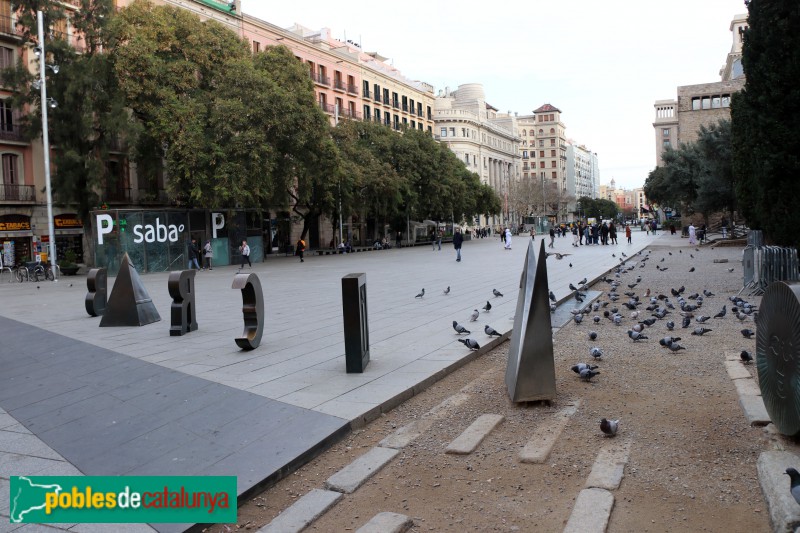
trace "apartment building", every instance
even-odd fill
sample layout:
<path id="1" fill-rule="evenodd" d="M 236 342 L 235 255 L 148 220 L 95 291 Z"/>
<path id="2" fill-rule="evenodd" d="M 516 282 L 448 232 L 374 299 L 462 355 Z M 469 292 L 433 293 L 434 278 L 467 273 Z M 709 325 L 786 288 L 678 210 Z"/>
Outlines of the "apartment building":
<path id="1" fill-rule="evenodd" d="M 567 195 L 576 199 L 583 197 L 596 198 L 599 182 L 599 168 L 597 155 L 583 145 L 579 145 L 574 141 L 568 139 L 566 154 L 567 159 L 566 168 L 566 189 Z M 577 206 L 572 204 L 567 208 L 573 213 L 577 211 Z"/>
<path id="2" fill-rule="evenodd" d="M 508 113 L 499 113 L 498 109 L 487 103 L 483 86 L 477 83 L 461 84 L 454 92 L 446 89 L 437 96 L 434 103 L 435 138 L 446 145 L 464 162 L 468 169 L 478 174 L 482 182 L 491 186 L 503 200 L 503 214 L 499 217 L 487 217 L 480 221 L 480 225 L 494 225 L 511 223 L 516 220 L 516 214 L 510 212 L 508 204 L 509 181 L 519 179 L 519 149 L 520 139 L 516 134 L 516 117 Z"/>
<path id="3" fill-rule="evenodd" d="M 677 87 L 677 100 L 657 100 L 654 105 L 655 113 L 654 127 L 656 147 L 656 165 L 663 166 L 662 155 L 667 148 L 678 148 L 681 144 L 695 141 L 701 125 L 709 125 L 730 117 L 730 104 L 732 95 L 744 87 L 745 80 L 741 60 L 744 31 L 747 27 L 747 15 L 741 14 L 735 16 L 730 25 L 732 40 L 731 50 L 727 55 L 725 63 L 719 71 L 721 81 Z"/>

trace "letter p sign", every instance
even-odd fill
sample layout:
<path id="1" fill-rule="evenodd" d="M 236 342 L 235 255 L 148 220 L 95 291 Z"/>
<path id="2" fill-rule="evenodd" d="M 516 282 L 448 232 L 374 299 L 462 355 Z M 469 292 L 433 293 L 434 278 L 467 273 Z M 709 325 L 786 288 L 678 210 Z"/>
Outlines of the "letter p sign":
<path id="1" fill-rule="evenodd" d="M 225 219 L 223 213 L 215 213 L 211 212 L 212 222 L 212 234 L 213 238 L 217 239 L 217 230 L 224 228 L 225 224 Z"/>
<path id="2" fill-rule="evenodd" d="M 111 215 L 105 214 L 100 214 L 96 216 L 97 231 L 98 245 L 103 245 L 104 239 L 103 235 L 113 232 L 114 223 Z"/>

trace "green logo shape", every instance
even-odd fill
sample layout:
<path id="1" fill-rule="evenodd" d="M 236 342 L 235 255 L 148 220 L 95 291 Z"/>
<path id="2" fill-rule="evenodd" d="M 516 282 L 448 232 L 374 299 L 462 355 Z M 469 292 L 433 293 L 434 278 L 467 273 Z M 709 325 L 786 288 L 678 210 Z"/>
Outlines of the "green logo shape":
<path id="1" fill-rule="evenodd" d="M 237 519 L 237 482 L 234 476 L 13 476 L 10 479 L 10 522 L 15 523 L 235 523 Z"/>

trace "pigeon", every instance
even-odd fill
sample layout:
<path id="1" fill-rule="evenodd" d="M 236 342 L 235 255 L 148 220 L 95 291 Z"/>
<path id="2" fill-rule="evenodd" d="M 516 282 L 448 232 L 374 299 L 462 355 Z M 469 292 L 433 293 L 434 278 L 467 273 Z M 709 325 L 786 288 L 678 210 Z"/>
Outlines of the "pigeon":
<path id="1" fill-rule="evenodd" d="M 684 316 L 683 319 L 682 324 L 682 328 L 684 328 L 684 329 L 689 327 L 691 322 L 691 316 Z"/>
<path id="2" fill-rule="evenodd" d="M 591 380 L 591 378 L 599 374 L 601 372 L 586 368 L 579 372 L 581 380 L 587 381 L 587 382 Z"/>
<path id="3" fill-rule="evenodd" d="M 448 295 L 451 289 L 450 290 L 450 286 L 448 286 L 443 292 L 444 295 Z"/>
<path id="4" fill-rule="evenodd" d="M 602 358 L 603 354 L 602 350 L 598 347 L 593 347 L 591 348 L 590 349 L 590 355 L 596 359 Z"/>
<path id="5" fill-rule="evenodd" d="M 722 318 L 726 315 L 727 311 L 726 307 L 724 304 L 722 310 L 715 315 L 714 314 L 714 318 Z"/>
<path id="6" fill-rule="evenodd" d="M 675 325 L 674 321 L 668 321 L 666 324 L 668 330 L 671 331 L 674 329 Z"/>
<path id="7" fill-rule="evenodd" d="M 504 296 L 501 292 L 496 289 L 493 289 L 493 295 L 496 297 L 502 297 Z"/>
<path id="8" fill-rule="evenodd" d="M 640 340 L 644 340 L 649 338 L 648 337 L 641 333 L 632 330 L 628 330 L 628 336 L 635 342 Z"/>
<path id="9" fill-rule="evenodd" d="M 747 328 L 741 330 L 741 334 L 747 339 L 751 339 L 752 337 L 756 332 Z"/>
<path id="10" fill-rule="evenodd" d="M 479 311 L 476 309 L 475 309 L 472 314 L 470 318 L 470 321 L 475 321 L 478 319 L 479 315 Z"/>
<path id="11" fill-rule="evenodd" d="M 704 288 L 703 293 L 706 297 L 709 297 L 714 296 L 714 293 Z"/>
<path id="12" fill-rule="evenodd" d="M 794 468 L 790 467 L 786 469 L 785 473 L 790 476 L 790 490 L 793 497 L 798 504 L 800 504 L 800 473 Z"/>
<path id="13" fill-rule="evenodd" d="M 576 373 L 580 374 L 581 371 L 585 369 L 594 370 L 598 368 L 598 366 L 596 365 L 590 365 L 586 363 L 579 363 L 577 364 L 572 366 L 570 369 Z"/>
<path id="14" fill-rule="evenodd" d="M 453 329 L 459 334 L 469 334 L 472 333 L 463 326 L 456 321 L 454 320 L 452 323 Z"/>
<path id="15" fill-rule="evenodd" d="M 689 272 L 693 272 L 695 271 L 695 267 L 691 267 L 689 270 Z"/>
<path id="16" fill-rule="evenodd" d="M 600 317 L 599 315 L 595 315 L 593 318 L 593 322 L 595 323 L 599 323 L 600 321 Z"/>
<path id="17" fill-rule="evenodd" d="M 486 335 L 490 336 L 496 336 L 500 337 L 502 335 L 501 334 L 488 325 L 485 325 L 484 332 L 485 330 Z"/>
<path id="18" fill-rule="evenodd" d="M 597 339 L 597 332 L 593 331 L 590 331 L 589 334 L 589 339 L 594 341 L 595 340 Z"/>
<path id="19" fill-rule="evenodd" d="M 492 306 L 488 300 L 487 300 L 486 304 L 482 309 L 487 312 L 491 310 Z"/>
<path id="20" fill-rule="evenodd" d="M 576 314 L 573 318 L 573 319 L 576 324 L 580 324 L 582 322 L 583 316 L 582 314 Z"/>
<path id="21" fill-rule="evenodd" d="M 420 293 L 419 293 L 414 297 L 417 298 L 423 298 L 425 293 L 425 289 L 423 288 Z"/>
<path id="22" fill-rule="evenodd" d="M 570 261 L 569 266 L 571 269 L 573 266 L 573 265 Z"/>
<path id="23" fill-rule="evenodd" d="M 578 291 L 577 287 L 576 287 L 571 283 L 569 283 L 569 289 L 573 291 Z"/>
<path id="24" fill-rule="evenodd" d="M 676 352 L 680 350 L 685 350 L 686 348 L 678 343 L 679 342 L 672 342 L 668 347 L 671 351 Z"/>
<path id="25" fill-rule="evenodd" d="M 702 315 L 695 318 L 696 322 L 701 323 L 701 324 L 704 323 L 712 317 Z"/>
<path id="26" fill-rule="evenodd" d="M 612 437 L 616 435 L 618 428 L 619 420 L 607 420 L 606 418 L 602 418 L 600 422 L 600 428 L 603 433 L 608 436 Z"/>
<path id="27" fill-rule="evenodd" d="M 556 302 L 557 300 L 555 294 L 551 291 L 549 291 L 549 298 L 552 302 Z"/>
<path id="28" fill-rule="evenodd" d="M 585 285 L 587 282 L 587 278 L 585 277 L 580 281 L 579 280 L 578 285 Z"/>
<path id="29" fill-rule="evenodd" d="M 575 293 L 575 298 L 579 303 L 583 303 L 586 295 L 577 291 Z"/>
<path id="30" fill-rule="evenodd" d="M 749 364 L 753 361 L 753 357 L 752 356 L 748 351 L 744 350 L 740 352 L 740 358 L 743 364 Z"/>
<path id="31" fill-rule="evenodd" d="M 467 339 L 456 339 L 470 349 L 472 350 L 476 350 L 480 349 L 480 345 L 474 340 L 470 338 L 465 338 Z"/>
<path id="32" fill-rule="evenodd" d="M 731 273 L 736 269 L 732 268 L 729 268 L 728 271 L 730 273 Z"/>
<path id="33" fill-rule="evenodd" d="M 713 330 L 706 328 L 702 327 L 698 327 L 693 330 L 691 334 L 696 336 L 700 336 L 704 335 L 704 334 L 712 331 Z"/>
<path id="34" fill-rule="evenodd" d="M 679 337 L 673 337 L 669 336 L 663 338 L 659 340 L 659 344 L 662 346 L 667 347 L 673 343 L 678 341 L 682 339 Z"/>
<path id="35" fill-rule="evenodd" d="M 572 255 L 572 254 L 557 253 L 553 252 L 555 253 L 546 252 L 546 258 L 548 258 L 551 256 L 555 256 L 557 260 L 561 260 L 564 257 Z"/>

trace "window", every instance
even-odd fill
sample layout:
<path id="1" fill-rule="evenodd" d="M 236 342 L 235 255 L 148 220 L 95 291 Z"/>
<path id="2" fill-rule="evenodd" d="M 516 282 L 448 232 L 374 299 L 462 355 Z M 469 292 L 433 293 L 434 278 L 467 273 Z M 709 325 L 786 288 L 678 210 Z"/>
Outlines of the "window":
<path id="1" fill-rule="evenodd" d="M 540 152 L 540 157 L 545 157 L 545 152 L 546 151 L 542 150 Z"/>
<path id="2" fill-rule="evenodd" d="M 522 136 L 526 136 L 527 134 L 526 135 L 526 130 L 523 129 L 522 132 Z"/>
<path id="3" fill-rule="evenodd" d="M 539 163 L 539 167 L 541 168 L 545 168 L 545 163 L 544 161 L 540 161 Z"/>
<path id="4" fill-rule="evenodd" d="M 383 90 L 383 103 L 387 105 L 389 105 L 390 101 L 389 96 L 389 90 L 385 88 Z"/>
<path id="5" fill-rule="evenodd" d="M 714 108 L 720 108 L 721 106 L 721 100 L 720 96 L 713 96 L 711 102 L 711 107 Z"/>
<path id="6" fill-rule="evenodd" d="M 363 96 L 366 98 L 370 98 L 371 97 L 370 92 L 370 85 L 369 81 L 365 80 L 363 80 L 362 85 Z"/>
<path id="7" fill-rule="evenodd" d="M 475 155 L 473 155 L 473 166 L 477 166 L 477 156 Z"/>
<path id="8" fill-rule="evenodd" d="M 544 132 L 543 129 L 540 128 L 538 132 L 540 134 L 538 135 L 543 135 Z"/>
<path id="9" fill-rule="evenodd" d="M 552 139 L 551 137 L 550 142 L 550 146 L 555 146 L 555 139 Z"/>
<path id="10" fill-rule="evenodd" d="M 416 121 L 415 120 L 411 120 L 411 129 L 415 129 L 417 128 L 416 123 Z"/>
<path id="11" fill-rule="evenodd" d="M 455 127 L 450 127 L 449 129 L 449 133 L 451 137 L 455 137 Z"/>
<path id="12" fill-rule="evenodd" d="M 555 134 L 555 129 L 553 128 L 550 129 L 550 134 Z"/>
<path id="13" fill-rule="evenodd" d="M 721 103 L 722 107 L 729 107 L 730 105 L 730 95 L 722 95 L 721 99 Z"/>
<path id="14" fill-rule="evenodd" d="M 669 139 L 665 139 L 662 144 L 663 148 L 666 149 L 671 148 L 671 143 Z"/>
<path id="15" fill-rule="evenodd" d="M 557 172 L 553 171 L 551 177 L 555 179 L 557 178 Z"/>
<path id="16" fill-rule="evenodd" d="M 550 114 L 549 117 L 549 121 L 553 121 L 554 119 L 554 114 Z"/>
<path id="17" fill-rule="evenodd" d="M 444 138 L 445 137 L 447 137 L 447 128 L 442 126 L 440 136 Z"/>
<path id="18" fill-rule="evenodd" d="M 551 157 L 556 157 L 556 150 L 551 150 L 550 158 Z"/>
<path id="19" fill-rule="evenodd" d="M 461 133 L 462 137 L 468 137 L 468 130 L 465 128 L 461 128 Z"/>
<path id="20" fill-rule="evenodd" d="M 710 109 L 710 97 L 703 97 L 702 100 L 702 109 Z"/>
<path id="21" fill-rule="evenodd" d="M 376 108 L 374 112 L 375 114 L 375 122 L 381 123 L 381 110 Z"/>
<path id="22" fill-rule="evenodd" d="M 260 43 L 257 41 L 253 41 L 252 46 L 253 44 L 253 53 L 259 53 L 260 49 Z"/>
<path id="23" fill-rule="evenodd" d="M 551 166 L 552 168 L 556 168 L 556 161 L 551 161 Z"/>
<path id="24" fill-rule="evenodd" d="M 665 128 L 661 130 L 664 137 L 668 137 L 670 134 L 670 130 L 669 128 Z"/>
<path id="25" fill-rule="evenodd" d="M 692 98 L 692 110 L 700 110 L 701 108 L 701 98 L 697 97 L 693 97 L 695 98 Z"/>
<path id="26" fill-rule="evenodd" d="M 398 108 L 399 106 L 398 92 L 392 92 L 392 103 L 393 107 Z"/>
<path id="27" fill-rule="evenodd" d="M 522 155 L 523 159 L 528 159 L 528 151 L 526 150 L 524 150 Z"/>
<path id="28" fill-rule="evenodd" d="M 2 161 L 3 183 L 9 185 L 13 185 L 18 183 L 18 155 L 14 154 L 2 154 Z"/>
<path id="29" fill-rule="evenodd" d="M 8 68 L 14 66 L 14 53 L 12 49 L 4 46 L 0 47 L 0 69 Z"/>
<path id="30" fill-rule="evenodd" d="M 371 118 L 371 109 L 369 105 L 365 105 L 363 106 L 364 120 L 370 120 Z"/>
<path id="31" fill-rule="evenodd" d="M 534 135 L 534 130 L 532 129 L 530 130 L 529 131 L 529 136 L 533 137 Z"/>
<path id="32" fill-rule="evenodd" d="M 14 130 L 15 120 L 15 114 L 11 104 L 10 99 L 2 99 L 0 102 L 0 131 L 7 132 L 11 132 Z"/>
<path id="33" fill-rule="evenodd" d="M 544 140 L 540 139 L 539 142 L 539 147 L 543 147 L 544 145 Z M 540 155 L 543 156 L 543 153 Z"/>
<path id="34" fill-rule="evenodd" d="M 469 154 L 465 154 L 465 164 L 469 165 L 470 159 Z"/>
<path id="35" fill-rule="evenodd" d="M 374 95 L 373 96 L 375 100 L 376 101 L 380 102 L 381 98 L 381 89 L 379 84 L 374 84 L 373 87 L 374 91 Z"/>

